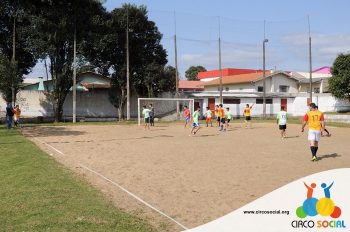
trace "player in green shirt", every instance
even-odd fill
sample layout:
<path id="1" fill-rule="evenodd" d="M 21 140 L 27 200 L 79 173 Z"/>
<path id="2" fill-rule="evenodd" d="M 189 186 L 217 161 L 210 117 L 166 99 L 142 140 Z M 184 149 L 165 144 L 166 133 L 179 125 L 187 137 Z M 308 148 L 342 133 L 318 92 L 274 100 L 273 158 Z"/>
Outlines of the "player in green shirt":
<path id="1" fill-rule="evenodd" d="M 195 135 L 201 127 L 200 127 L 199 123 L 200 111 L 200 107 L 198 106 L 197 110 L 194 112 L 192 117 L 193 119 L 191 134 L 188 136 L 191 136 L 192 134 Z"/>
<path id="2" fill-rule="evenodd" d="M 229 123 L 233 117 L 232 113 L 230 111 L 229 107 L 226 108 L 226 113 L 225 113 L 227 120 L 227 127 L 229 127 Z"/>

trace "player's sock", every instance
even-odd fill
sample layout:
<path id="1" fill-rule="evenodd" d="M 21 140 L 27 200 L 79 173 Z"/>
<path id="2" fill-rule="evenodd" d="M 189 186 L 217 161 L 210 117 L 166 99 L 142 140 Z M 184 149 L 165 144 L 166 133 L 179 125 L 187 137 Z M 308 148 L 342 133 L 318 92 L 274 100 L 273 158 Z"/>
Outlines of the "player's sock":
<path id="1" fill-rule="evenodd" d="M 312 157 L 316 156 L 315 147 L 314 146 L 310 146 L 311 154 L 312 152 Z"/>
<path id="2" fill-rule="evenodd" d="M 318 147 L 313 148 L 315 149 L 315 157 L 317 155 Z"/>

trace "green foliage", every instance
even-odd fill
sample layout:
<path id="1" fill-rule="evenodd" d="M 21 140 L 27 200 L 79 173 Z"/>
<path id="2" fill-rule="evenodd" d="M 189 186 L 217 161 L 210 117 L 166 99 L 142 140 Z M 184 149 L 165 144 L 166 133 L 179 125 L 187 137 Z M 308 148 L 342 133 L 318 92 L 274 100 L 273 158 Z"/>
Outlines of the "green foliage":
<path id="1" fill-rule="evenodd" d="M 12 102 L 12 88 L 14 89 L 15 93 L 17 92 L 22 81 L 22 75 L 18 72 L 17 63 L 12 62 L 8 60 L 9 59 L 0 53 L 0 91 L 4 100 L 8 102 Z"/>
<path id="2" fill-rule="evenodd" d="M 28 42 L 28 38 L 31 34 L 30 25 L 31 16 L 28 10 L 33 0 L 24 1 L 14 0 L 2 0 L 0 6 L 0 52 L 9 60 L 13 59 L 13 38 L 14 22 L 15 24 L 15 59 L 17 62 L 18 72 L 22 74 L 28 74 L 36 62 L 36 58 L 32 52 L 30 44 Z"/>
<path id="3" fill-rule="evenodd" d="M 334 96 L 338 98 L 345 99 L 349 99 L 350 101 L 350 54 L 340 54 L 335 60 L 333 64 L 332 71 L 332 76 L 329 80 L 329 90 L 332 94 Z"/>
<path id="4" fill-rule="evenodd" d="M 167 63 L 166 52 L 160 43 L 162 36 L 153 22 L 148 19 L 146 7 L 128 4 L 124 4 L 122 8 L 115 9 L 111 12 L 104 15 L 95 25 L 91 30 L 89 39 L 85 41 L 83 48 L 84 52 L 93 65 L 97 66 L 100 74 L 112 76 L 112 86 L 110 99 L 113 105 L 117 107 L 120 112 L 123 112 L 126 96 L 126 38 L 127 20 L 129 27 L 129 42 L 130 80 L 131 92 L 140 96 L 155 96 L 164 89 L 159 89 L 159 86 L 155 87 L 160 81 L 164 77 L 163 73 L 165 64 Z M 162 86 L 167 89 L 169 86 Z"/>
<path id="5" fill-rule="evenodd" d="M 30 38 L 31 45 L 37 56 L 44 59 L 48 58 L 50 60 L 49 64 L 53 87 L 52 97 L 53 101 L 53 108 L 55 116 L 55 121 L 61 121 L 63 113 L 63 104 L 73 84 L 72 80 L 73 70 L 72 64 L 73 62 L 73 52 L 74 34 L 76 33 L 78 48 L 82 45 L 89 35 L 90 31 L 90 26 L 94 24 L 104 12 L 104 9 L 100 3 L 94 0 L 77 0 L 55 1 L 43 0 L 33 11 L 32 20 L 33 34 Z"/>
<path id="6" fill-rule="evenodd" d="M 198 72 L 202 72 L 207 71 L 203 66 L 192 66 L 190 67 L 189 67 L 185 73 L 185 75 L 187 79 L 187 80 L 191 80 L 194 81 L 198 80 Z"/>

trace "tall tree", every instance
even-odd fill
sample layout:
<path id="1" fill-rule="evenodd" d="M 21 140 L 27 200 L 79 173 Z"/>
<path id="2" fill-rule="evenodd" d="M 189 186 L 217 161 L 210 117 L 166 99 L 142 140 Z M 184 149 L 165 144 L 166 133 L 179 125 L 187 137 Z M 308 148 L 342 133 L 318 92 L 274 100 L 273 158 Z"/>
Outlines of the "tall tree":
<path id="1" fill-rule="evenodd" d="M 3 99 L 8 102 L 12 102 L 12 88 L 13 88 L 18 91 L 19 87 L 19 86 L 22 81 L 22 74 L 18 72 L 17 62 L 10 61 L 6 56 L 0 53 L 0 88 L 1 94 Z"/>
<path id="2" fill-rule="evenodd" d="M 53 86 L 53 90 L 50 94 L 53 101 L 53 108 L 55 121 L 61 121 L 63 114 L 63 105 L 67 95 L 72 87 L 73 61 L 73 49 L 74 35 L 76 32 L 77 44 L 82 43 L 88 36 L 90 32 L 90 26 L 94 24 L 103 14 L 105 10 L 99 2 L 94 0 L 42 0 L 40 5 L 35 10 L 35 15 L 32 19 L 33 33 L 31 40 L 32 46 L 35 47 L 35 51 L 41 58 L 50 60 L 50 70 Z"/>
<path id="3" fill-rule="evenodd" d="M 35 65 L 35 58 L 31 51 L 31 48 L 27 39 L 31 33 L 28 29 L 30 24 L 30 12 L 28 9 L 31 5 L 28 1 L 12 0 L 2 0 L 0 6 L 0 49 L 2 64 L 6 63 L 8 59 L 11 61 L 11 65 L 6 67 L 10 70 L 3 70 L 2 74 L 5 72 L 14 74 L 14 76 L 1 76 L 2 83 L 0 85 L 0 90 L 3 94 L 3 96 L 8 101 L 15 101 L 12 97 L 12 89 L 14 99 L 19 89 L 20 84 L 23 80 L 23 74 L 28 74 L 33 66 Z"/>
<path id="4" fill-rule="evenodd" d="M 187 79 L 187 80 L 191 80 L 193 81 L 198 80 L 198 72 L 203 72 L 208 71 L 202 66 L 192 66 L 190 67 L 189 67 L 185 73 L 185 75 Z"/>
<path id="5" fill-rule="evenodd" d="M 332 76 L 329 80 L 329 90 L 333 96 L 338 97 L 336 98 L 346 99 L 350 100 L 350 54 L 340 54 L 335 60 L 333 64 L 332 71 Z"/>
<path id="6" fill-rule="evenodd" d="M 84 45 L 86 54 L 89 54 L 88 58 L 95 66 L 99 67 L 99 73 L 111 76 L 112 87 L 110 101 L 118 108 L 119 116 L 122 117 L 122 113 L 124 109 L 126 97 L 126 42 L 127 19 L 129 22 L 129 33 L 130 81 L 131 91 L 135 94 L 141 96 L 155 95 L 154 87 L 158 82 L 161 76 L 162 71 L 167 62 L 166 53 L 160 42 L 162 36 L 158 30 L 154 22 L 149 20 L 147 14 L 147 10 L 145 6 L 138 6 L 129 4 L 125 4 L 120 8 L 115 9 L 108 14 L 103 22 L 94 28 L 94 32 L 90 34 L 92 38 Z M 155 73 L 157 77 L 150 77 L 151 73 Z"/>

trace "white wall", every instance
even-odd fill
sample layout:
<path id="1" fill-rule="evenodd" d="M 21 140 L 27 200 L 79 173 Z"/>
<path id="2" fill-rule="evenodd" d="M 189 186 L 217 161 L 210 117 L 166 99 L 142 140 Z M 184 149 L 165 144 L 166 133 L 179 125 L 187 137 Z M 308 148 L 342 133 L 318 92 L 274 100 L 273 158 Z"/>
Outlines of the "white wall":
<path id="1" fill-rule="evenodd" d="M 298 93 L 298 88 L 299 86 L 297 81 L 286 76 L 281 74 L 280 74 L 269 77 L 266 80 L 266 88 L 267 92 L 279 93 L 279 87 L 280 85 L 289 86 L 289 92 L 287 93 Z M 263 86 L 263 81 L 261 80 L 255 83 L 255 88 L 257 92 L 258 86 Z"/>

